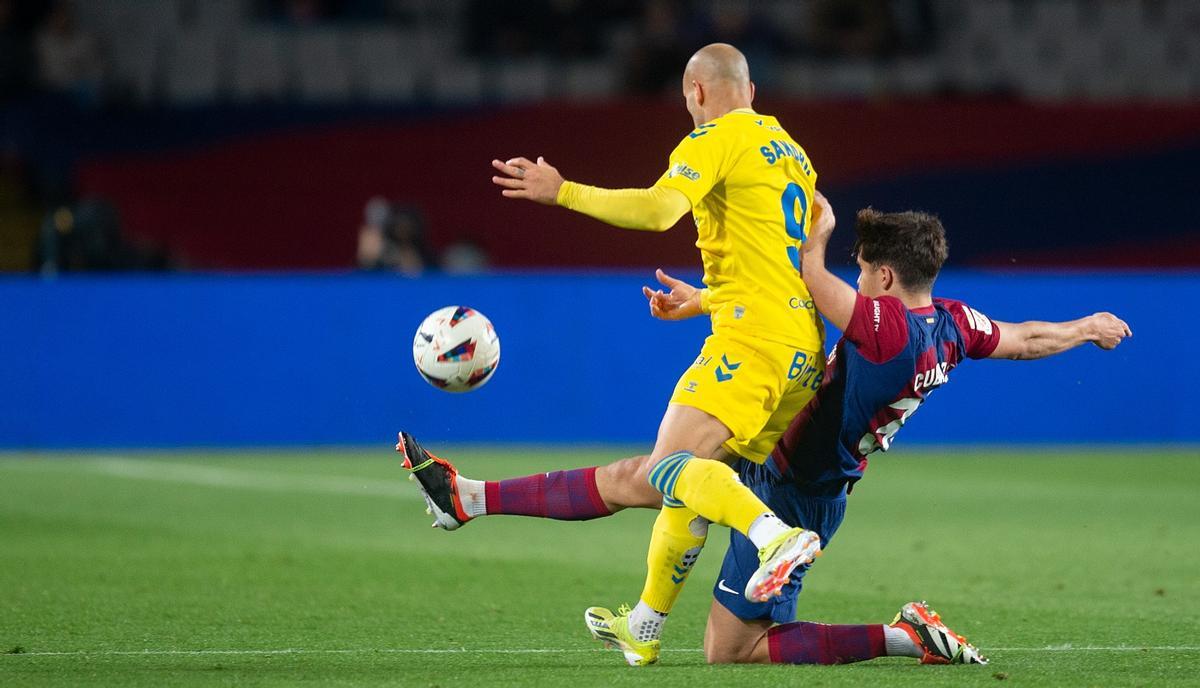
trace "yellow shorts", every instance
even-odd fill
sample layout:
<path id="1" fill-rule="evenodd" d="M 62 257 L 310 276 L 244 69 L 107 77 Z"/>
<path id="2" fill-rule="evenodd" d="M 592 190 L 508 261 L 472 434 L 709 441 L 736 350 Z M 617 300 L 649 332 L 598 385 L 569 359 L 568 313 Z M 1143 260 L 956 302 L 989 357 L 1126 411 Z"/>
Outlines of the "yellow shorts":
<path id="1" fill-rule="evenodd" d="M 812 400 L 824 377 L 825 357 L 823 352 L 808 351 L 735 333 L 722 332 L 710 335 L 706 340 L 696 361 L 679 379 L 670 401 L 702 410 L 722 421 L 734 436 L 723 445 L 729 450 L 758 464 L 764 461 L 792 420 Z"/>

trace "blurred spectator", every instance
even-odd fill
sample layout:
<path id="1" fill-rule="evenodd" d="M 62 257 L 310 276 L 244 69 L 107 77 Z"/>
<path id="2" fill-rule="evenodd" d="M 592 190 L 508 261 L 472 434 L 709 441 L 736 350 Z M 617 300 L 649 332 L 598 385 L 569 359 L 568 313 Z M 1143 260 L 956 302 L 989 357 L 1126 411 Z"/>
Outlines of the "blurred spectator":
<path id="1" fill-rule="evenodd" d="M 436 262 L 425 240 L 423 219 L 416 208 L 397 208 L 383 197 L 374 197 L 366 204 L 364 222 L 360 229 L 357 256 L 360 269 L 369 270 L 389 270 L 415 276 L 427 269 L 436 267 Z"/>
<path id="2" fill-rule="evenodd" d="M 137 246 L 125 240 L 122 235 L 119 216 L 115 208 L 104 199 L 89 199 L 80 202 L 73 207 L 61 206 L 48 213 L 42 223 L 36 260 L 38 271 L 47 276 L 66 271 L 162 270 L 168 268 L 168 262 L 162 252 Z"/>
<path id="3" fill-rule="evenodd" d="M 17 11 L 15 0 L 0 0 L 0 103 L 26 95 L 31 86 L 34 61 L 29 41 L 25 30 L 21 27 Z"/>
<path id="4" fill-rule="evenodd" d="M 96 103 L 103 77 L 103 63 L 94 37 L 78 28 L 71 3 L 66 0 L 59 0 L 52 7 L 37 34 L 36 43 L 40 81 L 47 90 L 71 95 L 81 104 L 92 104 Z"/>

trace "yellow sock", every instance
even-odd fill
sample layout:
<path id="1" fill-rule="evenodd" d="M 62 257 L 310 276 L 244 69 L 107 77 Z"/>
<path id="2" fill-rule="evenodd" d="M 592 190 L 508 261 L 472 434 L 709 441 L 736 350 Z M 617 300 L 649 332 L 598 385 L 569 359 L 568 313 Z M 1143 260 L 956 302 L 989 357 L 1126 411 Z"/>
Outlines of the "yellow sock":
<path id="1" fill-rule="evenodd" d="M 664 495 L 664 504 L 681 503 L 710 521 L 736 529 L 744 534 L 748 533 L 750 525 L 760 516 L 771 512 L 763 502 L 741 483 L 733 469 L 719 461 L 695 457 L 684 451 L 665 458 L 650 470 L 649 482 Z"/>
<path id="2" fill-rule="evenodd" d="M 708 521 L 700 517 L 692 510 L 682 506 L 668 506 L 664 504 L 655 522 L 647 556 L 648 573 L 640 599 L 651 608 L 662 613 L 670 612 L 694 563 L 698 557 L 707 537 Z"/>

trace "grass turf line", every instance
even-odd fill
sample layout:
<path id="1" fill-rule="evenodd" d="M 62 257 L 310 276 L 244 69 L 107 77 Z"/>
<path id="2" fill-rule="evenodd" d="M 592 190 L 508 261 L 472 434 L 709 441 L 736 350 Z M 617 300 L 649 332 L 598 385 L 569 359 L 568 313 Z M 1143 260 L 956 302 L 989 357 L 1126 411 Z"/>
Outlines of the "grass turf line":
<path id="1" fill-rule="evenodd" d="M 896 452 L 877 458 L 851 499 L 847 520 L 807 580 L 800 607 L 802 619 L 836 623 L 885 622 L 905 600 L 926 599 L 994 661 L 989 667 L 922 667 L 909 660 L 891 659 L 840 667 L 707 667 L 697 651 L 727 534 L 716 528 L 666 631 L 664 663 L 641 671 L 625 667 L 616 653 L 593 650 L 579 617 L 586 605 L 634 602 L 641 585 L 652 513 L 630 512 L 587 523 L 560 523 L 507 517 L 482 520 L 454 533 L 435 532 L 390 452 L 346 452 L 2 456 L 0 465 L 0 654 L 0 680 L 6 685 L 526 685 L 621 686 L 683 681 L 699 687 L 791 682 L 832 686 L 919 680 L 932 686 L 994 684 L 1000 676 L 1020 685 L 1192 685 L 1200 658 L 1193 635 L 1200 619 L 1198 490 L 1200 463 L 1194 452 L 1099 450 L 1068 452 Z M 484 451 L 476 448 L 450 454 L 469 476 L 492 478 L 603 461 L 619 453 L 594 450 Z M 170 654 L 201 650 L 253 654 Z M 406 650 L 463 650 L 434 654 Z"/>

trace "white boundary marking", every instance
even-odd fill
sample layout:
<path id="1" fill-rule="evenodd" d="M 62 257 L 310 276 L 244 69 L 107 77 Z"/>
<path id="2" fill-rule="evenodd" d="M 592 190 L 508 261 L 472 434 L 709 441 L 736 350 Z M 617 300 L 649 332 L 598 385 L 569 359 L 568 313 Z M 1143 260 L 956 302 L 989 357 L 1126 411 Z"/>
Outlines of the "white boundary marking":
<path id="1" fill-rule="evenodd" d="M 329 649 L 281 648 L 277 649 L 216 649 L 182 650 L 174 649 L 39 651 L 0 655 L 6 657 L 70 657 L 113 656 L 190 656 L 235 655 L 329 655 L 382 654 L 457 654 L 470 655 L 597 653 L 606 651 L 600 648 L 585 649 L 581 648 L 457 648 L 435 649 L 373 648 Z M 1200 646 L 1082 646 L 1060 645 L 1037 647 L 1000 647 L 986 648 L 990 652 L 1139 652 L 1154 651 L 1177 652 L 1200 652 Z M 704 650 L 697 648 L 663 649 L 667 653 L 698 653 Z"/>
<path id="2" fill-rule="evenodd" d="M 273 472 L 171 461 L 115 457 L 104 457 L 73 464 L 71 468 L 121 478 L 213 487 L 281 492 L 299 492 L 396 498 L 420 499 L 419 490 L 402 484 L 402 473 L 398 472 L 395 482 L 363 477 Z M 55 468 L 55 462 L 28 461 L 9 465 L 24 468 Z"/>

